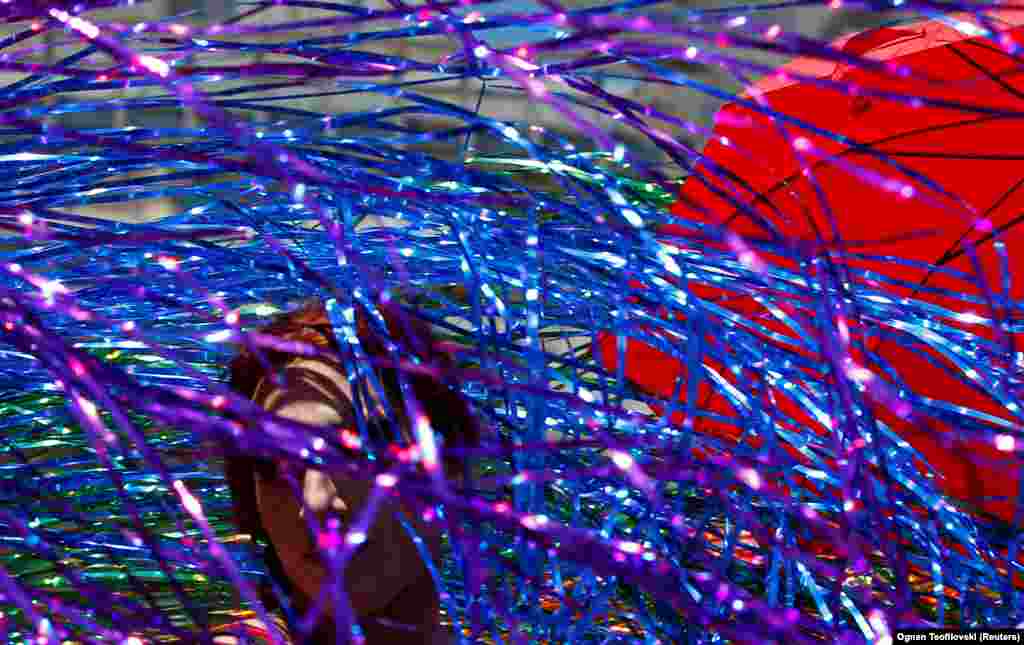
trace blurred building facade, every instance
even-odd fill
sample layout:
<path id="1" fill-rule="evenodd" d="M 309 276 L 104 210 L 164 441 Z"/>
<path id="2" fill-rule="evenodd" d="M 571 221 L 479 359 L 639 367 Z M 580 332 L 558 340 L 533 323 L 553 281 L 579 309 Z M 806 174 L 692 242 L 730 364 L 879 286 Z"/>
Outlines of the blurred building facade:
<path id="1" fill-rule="evenodd" d="M 566 130 L 566 119 L 519 91 L 501 87 L 504 83 L 465 80 L 443 84 L 434 84 L 418 90 L 469 109 L 478 109 L 485 115 L 505 121 L 525 122 L 557 130 Z M 613 70 L 597 70 L 592 78 L 611 92 L 651 106 L 663 112 L 708 125 L 722 101 L 688 88 L 628 80 L 624 76 L 639 75 L 638 71 L 618 66 Z M 811 37 L 832 38 L 852 30 L 875 26 L 879 21 L 878 14 L 810 7 L 765 12 L 759 18 Z M 187 23 L 205 23 L 223 20 L 254 7 L 234 0 L 151 0 L 111 13 L 127 19 L 169 19 Z M 321 113 L 346 113 L 379 107 L 401 100 L 381 95 L 360 94 L 290 101 L 293 106 Z M 413 40 L 389 41 L 362 48 L 433 62 L 455 49 L 455 43 L 449 38 L 418 38 Z M 247 24 L 287 21 L 291 22 L 332 15 L 321 10 L 290 7 L 275 7 L 247 20 Z M 677 69 L 723 89 L 737 91 L 741 85 L 724 71 L 709 66 L 673 64 Z M 504 0 L 475 8 L 485 14 L 544 11 L 533 0 Z M 486 38 L 494 47 L 503 47 L 545 36 L 524 30 L 507 29 L 488 32 Z M 111 113 L 72 117 L 79 125 L 101 127 L 120 124 L 117 120 L 136 117 Z M 698 8 L 722 9 L 738 2 L 705 1 L 664 5 L 678 14 L 681 21 L 686 10 Z M 618 129 L 634 150 L 657 155 L 654 148 L 608 119 L 601 124 L 608 129 Z M 161 113 L 155 110 L 145 115 L 148 124 L 180 123 L 189 116 L 174 110 Z M 388 7 L 388 0 L 349 0 L 344 4 L 363 7 Z M 738 53 L 745 58 L 769 64 L 778 63 L 785 59 L 760 54 Z M 674 134 L 699 146 L 703 137 L 700 133 L 680 131 Z M 563 6 L 594 6 L 595 0 L 563 0 Z M 296 39 L 302 38 L 301 32 L 287 35 Z M 279 40 L 287 36 L 281 34 L 267 37 Z M 596 121 L 602 122 L 595 114 L 589 113 Z"/>
<path id="2" fill-rule="evenodd" d="M 416 87 L 416 91 L 502 121 L 528 123 L 586 143 L 586 138 L 570 130 L 564 116 L 530 97 L 508 80 L 464 79 Z M 60 97 L 50 100 L 54 120 L 73 128 L 148 127 L 194 126 L 199 123 L 188 110 L 172 107 L 128 111 L 117 109 L 118 93 L 155 96 L 167 93 L 163 88 L 148 88 L 77 94 L 71 99 Z M 642 76 L 641 70 L 618 65 L 613 68 L 595 69 L 589 77 L 608 91 L 708 129 L 722 101 L 692 89 L 629 79 Z M 127 22 L 162 20 L 187 24 L 206 24 L 227 20 L 254 9 L 254 5 L 230 0 L 151 0 L 116 9 L 94 13 L 95 19 Z M 783 29 L 818 38 L 832 38 L 852 30 L 877 26 L 880 14 L 802 7 L 761 13 L 756 18 L 779 24 Z M 318 83 L 312 89 L 330 95 L 277 101 L 281 105 L 320 114 L 344 114 L 390 107 L 404 100 L 384 93 L 341 93 L 348 81 L 341 79 Z M 434 64 L 460 48 L 453 38 L 440 36 L 387 40 L 358 46 L 361 50 L 398 55 Z M 668 158 L 636 130 L 582 105 L 576 109 L 603 130 L 614 132 L 633 153 L 655 163 L 666 162 Z M 295 22 L 339 14 L 322 10 L 277 6 L 245 19 L 245 24 Z M 719 68 L 672 61 L 660 61 L 699 80 L 734 93 L 741 85 Z M 495 49 L 552 37 L 552 29 L 541 32 L 518 28 L 487 31 L 483 38 Z M 533 0 L 501 0 L 476 7 L 463 8 L 462 12 L 479 11 L 483 16 L 546 11 Z M 69 34 L 49 32 L 42 56 L 52 64 L 81 49 L 81 43 Z M 682 22 L 688 9 L 724 9 L 730 5 L 713 0 L 665 5 L 662 9 Z M 310 34 L 298 29 L 288 33 L 269 33 L 261 38 L 266 42 L 296 42 L 306 37 L 345 36 L 320 29 Z M 87 94 L 110 109 L 85 112 L 62 108 L 62 101 L 80 99 Z M 699 149 L 703 143 L 703 132 L 667 127 L 661 122 L 656 126 Z M 157 219 L 174 208 L 173 204 L 156 203 L 149 212 L 126 215 L 103 212 L 105 216 Z M 254 111 L 240 116 L 284 129 L 292 124 L 266 112 Z M 426 131 L 438 126 L 422 114 L 400 117 L 406 125 Z M 391 8 L 390 0 L 346 0 L 346 5 L 370 8 Z M 781 63 L 784 58 L 730 51 L 734 55 L 769 65 Z M 238 63 L 256 60 L 294 60 L 275 53 L 251 54 L 240 55 Z M 564 7 L 593 6 L 610 0 L 562 0 Z M 572 95 L 565 87 L 549 82 L 548 88 Z M 0 80 L 16 80 L 20 75 L 4 74 Z M 386 25 L 375 24 L 361 29 L 383 29 Z M 408 74 L 397 80 L 414 80 L 414 74 Z M 245 39 L 250 43 L 258 37 L 247 35 Z M 686 41 L 672 43 L 685 49 Z M 667 174 L 680 172 L 674 167 Z"/>

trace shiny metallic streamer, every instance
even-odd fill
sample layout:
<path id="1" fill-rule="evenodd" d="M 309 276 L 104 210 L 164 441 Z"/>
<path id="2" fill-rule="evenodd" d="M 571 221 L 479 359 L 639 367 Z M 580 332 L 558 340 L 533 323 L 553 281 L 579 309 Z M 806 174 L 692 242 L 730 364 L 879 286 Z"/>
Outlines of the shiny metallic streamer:
<path id="1" fill-rule="evenodd" d="M 788 51 L 862 65 L 799 33 L 765 39 L 774 11 L 814 6 L 805 1 L 687 12 L 648 0 L 580 7 L 441 2 L 370 9 L 325 2 L 283 1 L 274 5 L 324 10 L 316 19 L 251 21 L 271 6 L 257 3 L 224 24 L 102 19 L 93 10 L 115 2 L 13 2 L 0 6 L 15 31 L 4 39 L 0 69 L 27 75 L 5 87 L 0 115 L 0 227 L 7 232 L 0 264 L 0 422 L 2 426 L 0 591 L 8 640 L 116 642 L 201 640 L 211 627 L 260 609 L 250 587 L 263 576 L 257 548 L 231 526 L 215 445 L 229 441 L 252 453 L 374 476 L 377 462 L 347 457 L 337 436 L 271 420 L 223 388 L 223 367 L 246 331 L 304 297 L 334 298 L 340 321 L 356 302 L 372 308 L 385 296 L 432 323 L 460 348 L 460 368 L 440 376 L 460 385 L 489 431 L 471 490 L 444 490 L 410 465 L 396 489 L 404 498 L 452 527 L 450 558 L 435 565 L 448 619 L 468 642 L 811 642 L 886 642 L 894 626 L 1015 624 L 1022 620 L 1016 532 L 943 499 L 930 476 L 915 468 L 912 449 L 884 426 L 863 430 L 871 445 L 852 489 L 844 480 L 832 423 L 840 412 L 825 355 L 838 330 L 829 308 L 836 286 L 812 258 L 752 241 L 760 262 L 723 250 L 714 223 L 680 221 L 667 213 L 679 177 L 700 157 L 682 136 L 704 128 L 613 92 L 611 80 L 689 87 L 728 100 L 730 93 L 673 65 L 696 60 L 755 75 L 769 70 L 737 55 L 738 50 Z M 599 367 L 588 346 L 602 328 L 643 340 L 683 360 L 690 372 L 725 364 L 735 378 L 709 372 L 718 390 L 743 412 L 739 447 L 650 411 L 661 403 Z M 983 328 L 995 318 L 958 326 L 959 312 L 899 294 L 897 258 L 893 277 L 851 270 L 850 308 L 927 342 L 1019 419 L 1013 370 Z M 530 124 L 501 122 L 429 94 L 429 87 L 462 79 L 521 93 L 559 115 L 574 138 Z M 817 423 L 803 427 L 771 417 L 740 367 L 760 369 Z M 700 296 L 701 288 L 762 299 L 791 333 L 786 335 Z M 76 214 L 156 199 L 175 200 L 179 211 L 156 222 L 132 223 Z M 433 40 L 450 44 L 439 61 L 374 52 L 370 44 Z M 342 96 L 392 101 L 377 109 L 332 114 L 310 110 L 308 100 Z M 146 126 L 148 112 L 181 106 L 196 114 L 204 126 Z M 87 129 L 62 118 L 113 111 L 140 125 Z M 960 417 L 964 431 L 991 432 L 983 412 L 930 403 Z M 627 133 L 656 147 L 674 166 L 657 165 L 622 142 Z M 64 57 L 37 61 L 44 34 L 56 39 Z M 1001 284 L 991 289 L 1006 311 L 1017 311 Z M 683 240 L 658 233 L 670 221 L 688 232 Z M 900 11 L 934 12 L 928 3 L 905 2 Z M 848 498 L 861 502 L 857 514 L 841 522 Z M 816 484 L 791 494 L 797 473 Z M 801 340 L 790 351 L 762 339 Z M 250 421 L 244 433 L 224 413 Z"/>

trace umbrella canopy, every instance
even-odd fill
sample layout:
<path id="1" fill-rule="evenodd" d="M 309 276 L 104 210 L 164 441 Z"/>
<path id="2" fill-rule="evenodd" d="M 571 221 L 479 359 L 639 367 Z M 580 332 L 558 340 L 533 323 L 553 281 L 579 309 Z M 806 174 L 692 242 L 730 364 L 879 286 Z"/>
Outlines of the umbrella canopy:
<path id="1" fill-rule="evenodd" d="M 994 240 L 1005 242 L 1012 272 L 1024 258 L 1024 194 L 1024 149 L 1015 148 L 1024 130 L 1024 67 L 1000 45 L 1024 41 L 1024 12 L 991 12 L 985 22 L 962 16 L 870 31 L 837 41 L 833 47 L 867 64 L 796 59 L 719 111 L 713 136 L 673 211 L 686 220 L 721 224 L 770 256 L 772 240 L 804 249 L 839 248 L 850 280 L 861 281 L 865 269 L 908 283 L 890 287 L 891 293 L 924 299 L 970 317 L 946 322 L 995 341 L 991 323 L 978 323 L 992 313 L 985 303 L 985 284 L 1001 294 L 1004 274 Z M 993 515 L 1011 519 L 1018 490 L 1019 464 L 1007 437 L 995 443 L 990 436 L 962 437 L 957 422 L 920 404 L 914 421 L 905 420 L 876 403 L 876 414 L 923 454 L 942 477 L 942 491 Z M 968 385 L 959 368 L 908 334 L 885 335 L 885 320 L 854 329 L 854 358 L 871 369 L 873 356 L 893 367 L 898 377 L 889 381 L 928 399 L 950 403 L 1016 422 L 988 388 Z M 680 361 L 640 341 L 627 341 L 625 375 L 646 391 L 668 399 L 684 369 Z M 768 311 L 751 298 L 720 298 L 711 289 L 699 294 L 747 317 L 762 318 L 775 333 L 793 338 L 793 328 L 770 322 Z M 699 389 L 701 411 L 736 417 L 733 407 L 708 384 Z M 600 335 L 598 349 L 606 368 L 615 369 L 620 359 L 615 336 Z M 814 423 L 800 407 L 781 393 L 777 405 L 797 423 Z M 737 436 L 741 429 L 702 421 L 704 431 Z M 1018 275 L 1008 287 L 1011 298 L 1024 298 L 1024 281 Z M 963 273 L 928 272 L 934 263 Z M 1016 337 L 1001 338 L 1009 358 Z M 977 36 L 982 27 L 994 27 L 994 37 Z M 670 225 L 662 233 L 682 231 Z"/>

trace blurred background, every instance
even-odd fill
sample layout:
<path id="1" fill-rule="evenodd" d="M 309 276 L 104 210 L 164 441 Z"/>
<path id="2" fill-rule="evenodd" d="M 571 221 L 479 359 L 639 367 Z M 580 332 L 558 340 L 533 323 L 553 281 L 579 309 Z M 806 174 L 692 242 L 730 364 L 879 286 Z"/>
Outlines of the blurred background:
<path id="1" fill-rule="evenodd" d="M 143 21 L 206 25 L 212 22 L 235 21 L 245 24 L 297 22 L 294 32 L 276 31 L 265 36 L 266 52 L 240 55 L 237 63 L 253 62 L 253 56 L 266 62 L 281 62 L 294 59 L 274 53 L 274 43 L 303 41 L 302 21 L 338 15 L 334 12 L 290 6 L 280 7 L 238 0 L 150 0 L 111 10 L 91 12 L 89 16 L 100 22 L 114 21 L 132 24 Z M 57 99 L 48 99 L 49 118 L 67 128 L 91 130 L 131 126 L 157 128 L 202 127 L 194 115 L 170 102 L 131 112 L 118 108 L 118 99 L 127 95 L 160 97 L 165 92 L 157 87 L 133 89 L 130 85 L 101 93 L 60 93 Z M 416 86 L 417 91 L 503 121 L 528 123 L 573 139 L 574 133 L 566 131 L 567 119 L 532 100 L 508 80 L 459 80 Z M 696 90 L 628 78 L 643 76 L 642 70 L 615 66 L 595 69 L 592 79 L 614 94 L 709 128 L 722 100 Z M 261 92 L 261 99 L 296 110 L 287 122 L 257 111 L 235 113 L 279 131 L 302 123 L 302 112 L 343 114 L 393 107 L 403 99 L 373 92 L 344 93 L 343 81 L 330 80 L 314 90 L 308 82 L 299 90 L 287 87 L 278 93 L 288 97 L 275 100 L 272 92 Z M 896 12 L 866 12 L 848 9 L 837 1 L 817 7 L 779 7 L 782 3 L 742 3 L 760 12 L 759 18 L 812 38 L 828 39 L 900 19 Z M 436 63 L 459 49 L 454 40 L 446 37 L 417 37 L 353 43 L 358 49 Z M 81 214 L 137 221 L 151 221 L 175 212 L 175 204 L 167 199 L 76 207 Z M 633 128 L 620 127 L 614 120 L 588 112 L 587 116 L 618 136 L 632 152 L 665 167 L 665 176 L 678 177 L 681 171 Z M 51 31 L 19 53 L 23 58 L 54 64 L 82 50 L 82 44 L 69 34 Z M 743 89 L 726 70 L 671 59 L 662 64 L 731 93 Z M 551 37 L 552 31 L 509 28 L 487 32 L 488 43 L 496 49 Z M 738 2 L 667 2 L 661 10 L 678 21 L 686 21 L 689 12 L 724 9 L 737 6 Z M 506 0 L 461 10 L 483 14 L 532 13 L 540 6 L 530 0 Z M 444 149 L 445 144 L 427 144 L 437 156 L 496 152 L 473 147 L 494 142 L 474 141 L 463 150 Z M 704 134 L 699 128 L 690 131 L 678 129 L 671 134 L 701 150 Z M 730 50 L 729 54 L 768 64 L 784 63 L 784 57 Z M 406 115 L 404 124 L 429 131 L 440 125 L 415 115 Z M 345 5 L 356 8 L 390 7 L 388 0 L 349 0 Z M 83 111 L 73 105 L 75 98 L 97 100 L 107 109 Z M 593 6 L 605 0 L 563 0 L 564 7 Z M 0 74 L 0 82 L 11 83 L 26 79 L 25 74 Z M 344 45 L 346 33 L 333 37 L 332 46 Z M 153 37 L 154 48 L 165 52 L 167 44 Z M 228 60 L 221 51 L 217 59 L 220 65 Z M 412 74 L 403 74 L 401 81 L 415 80 Z M 245 35 L 249 44 L 260 36 Z M 316 29 L 317 38 L 322 40 L 324 31 Z"/>

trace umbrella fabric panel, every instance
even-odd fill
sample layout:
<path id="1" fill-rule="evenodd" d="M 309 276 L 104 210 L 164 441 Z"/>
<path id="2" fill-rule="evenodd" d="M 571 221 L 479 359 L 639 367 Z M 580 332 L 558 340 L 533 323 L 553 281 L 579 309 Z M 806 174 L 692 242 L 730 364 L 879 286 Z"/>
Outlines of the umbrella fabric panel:
<path id="1" fill-rule="evenodd" d="M 799 59 L 720 112 L 702 163 L 686 183 L 674 212 L 684 220 L 720 224 L 750 241 L 774 262 L 793 265 L 790 251 L 773 253 L 770 244 L 797 245 L 809 255 L 823 246 L 844 248 L 843 261 L 852 280 L 872 280 L 867 271 L 906 283 L 888 285 L 893 298 L 911 295 L 973 318 L 946 320 L 951 328 L 960 327 L 993 340 L 992 364 L 1007 368 L 1009 340 L 993 335 L 982 283 L 1000 292 L 1004 275 L 994 239 L 1005 243 L 1013 274 L 1024 255 L 1024 227 L 1015 223 L 1024 206 L 1019 156 L 1013 145 L 1024 129 L 1024 89 L 1018 63 L 989 40 L 968 37 L 946 25 L 934 22 L 869 33 L 839 42 L 850 53 L 910 70 L 908 75 L 886 74 L 841 64 Z M 914 446 L 941 475 L 943 492 L 1005 519 L 1011 519 L 1017 492 L 1016 457 L 997 449 L 990 436 L 964 436 L 966 427 L 928 400 L 976 411 L 1010 423 L 1003 384 L 966 383 L 958 367 L 926 340 L 889 327 L 883 319 L 852 327 L 854 360 L 882 376 L 893 369 L 890 386 L 915 393 L 915 419 L 902 418 L 881 404 L 873 411 Z M 645 391 L 669 400 L 686 371 L 681 360 L 633 338 L 625 351 L 625 376 Z M 721 395 L 721 390 L 705 381 L 698 387 L 696 431 L 737 442 L 743 433 L 743 412 Z M 794 331 L 774 319 L 751 297 L 710 290 L 698 295 L 786 337 Z M 787 393 L 776 388 L 769 394 L 781 418 L 828 433 Z M 927 98 L 917 105 L 790 79 L 801 76 L 818 77 L 897 96 Z M 618 368 L 616 337 L 607 333 L 599 339 L 599 351 L 606 368 Z M 966 240 L 975 245 L 984 283 L 979 282 Z M 1011 280 L 1009 296 L 1024 298 L 1024 280 Z M 792 313 L 812 322 L 818 312 L 804 311 L 793 301 Z M 685 227 L 667 226 L 660 232 L 685 239 Z M 729 371 L 704 364 L 737 386 Z M 705 248 L 723 250 L 726 242 L 707 240 Z M 961 274 L 930 270 L 935 263 Z M 1003 34 L 1022 41 L 1019 28 Z M 825 372 L 807 378 L 833 378 Z"/>

